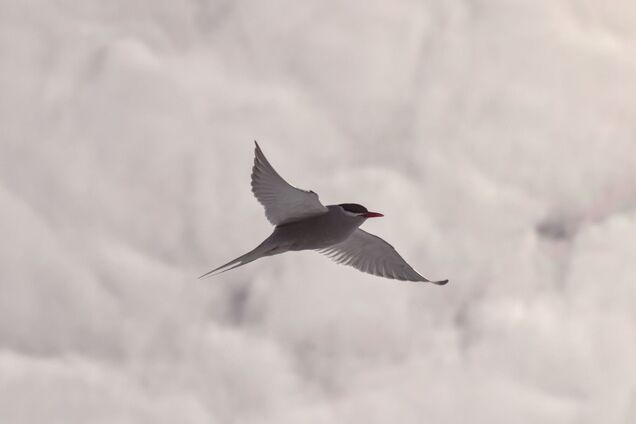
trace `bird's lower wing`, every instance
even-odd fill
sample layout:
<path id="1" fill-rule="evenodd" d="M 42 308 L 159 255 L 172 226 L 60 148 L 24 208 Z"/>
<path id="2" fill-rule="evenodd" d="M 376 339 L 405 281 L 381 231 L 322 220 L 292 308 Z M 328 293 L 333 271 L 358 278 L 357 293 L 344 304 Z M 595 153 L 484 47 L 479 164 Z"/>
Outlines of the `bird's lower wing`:
<path id="1" fill-rule="evenodd" d="M 406 281 L 418 281 L 441 285 L 448 284 L 448 280 L 431 281 L 418 273 L 407 263 L 389 243 L 378 237 L 358 228 L 348 239 L 343 242 L 319 251 L 338 263 L 351 266 L 361 271 L 382 277 Z"/>

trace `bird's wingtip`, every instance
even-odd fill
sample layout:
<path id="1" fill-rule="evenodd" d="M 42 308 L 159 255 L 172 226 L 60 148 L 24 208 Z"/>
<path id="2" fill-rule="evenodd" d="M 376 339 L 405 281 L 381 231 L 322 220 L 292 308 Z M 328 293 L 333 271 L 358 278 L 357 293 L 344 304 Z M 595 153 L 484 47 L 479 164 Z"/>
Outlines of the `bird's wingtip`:
<path id="1" fill-rule="evenodd" d="M 443 280 L 433 281 L 429 281 L 433 284 L 441 286 L 441 285 L 445 285 L 450 281 L 447 279 Z"/>

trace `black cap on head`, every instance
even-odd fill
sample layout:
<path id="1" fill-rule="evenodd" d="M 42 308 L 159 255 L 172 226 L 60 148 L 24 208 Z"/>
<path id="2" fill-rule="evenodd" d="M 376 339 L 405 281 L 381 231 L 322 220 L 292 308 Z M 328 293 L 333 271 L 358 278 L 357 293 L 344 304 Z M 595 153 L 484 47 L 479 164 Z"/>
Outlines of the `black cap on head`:
<path id="1" fill-rule="evenodd" d="M 349 212 L 354 213 L 364 213 L 368 212 L 367 208 L 359 204 L 350 203 L 347 203 L 343 204 L 339 204 L 343 209 Z"/>

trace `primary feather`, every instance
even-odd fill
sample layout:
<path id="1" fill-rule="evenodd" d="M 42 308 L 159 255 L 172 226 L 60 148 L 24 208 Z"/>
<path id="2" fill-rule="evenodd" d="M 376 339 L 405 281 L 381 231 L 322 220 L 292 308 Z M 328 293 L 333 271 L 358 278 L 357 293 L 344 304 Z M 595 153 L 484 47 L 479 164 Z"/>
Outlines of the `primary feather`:
<path id="1" fill-rule="evenodd" d="M 255 156 L 251 179 L 252 192 L 260 203 L 264 206 L 267 219 L 274 225 L 280 225 L 299 220 L 322 213 L 326 213 L 327 209 L 320 201 L 317 194 L 312 191 L 306 191 L 292 186 L 279 175 L 270 164 L 255 141 Z"/>

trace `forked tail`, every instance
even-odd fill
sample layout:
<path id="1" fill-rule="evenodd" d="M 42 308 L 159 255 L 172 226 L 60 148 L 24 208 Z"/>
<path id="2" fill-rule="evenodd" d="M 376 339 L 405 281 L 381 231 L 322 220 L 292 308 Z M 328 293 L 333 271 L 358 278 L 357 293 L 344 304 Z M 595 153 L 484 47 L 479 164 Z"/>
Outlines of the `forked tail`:
<path id="1" fill-rule="evenodd" d="M 269 245 L 265 242 L 263 242 L 253 250 L 229 262 L 204 274 L 199 277 L 199 279 L 214 276 L 241 266 L 256 260 L 262 257 L 267 256 L 272 249 L 271 245 Z"/>

